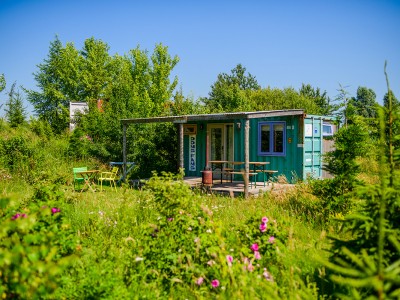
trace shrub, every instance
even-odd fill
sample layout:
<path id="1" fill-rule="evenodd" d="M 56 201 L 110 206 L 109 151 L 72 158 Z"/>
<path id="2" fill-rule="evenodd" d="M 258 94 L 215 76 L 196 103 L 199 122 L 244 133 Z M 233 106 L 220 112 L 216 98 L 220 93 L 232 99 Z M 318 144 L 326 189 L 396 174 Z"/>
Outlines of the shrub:
<path id="1" fill-rule="evenodd" d="M 45 196 L 46 202 L 41 199 L 34 198 L 26 205 L 19 205 L 9 199 L 0 199 L 2 214 L 0 220 L 1 224 L 0 239 L 0 274 L 1 279 L 0 294 L 7 298 L 31 299 L 51 297 L 61 281 L 62 272 L 71 265 L 76 244 L 76 237 L 69 224 L 65 221 L 61 202 L 56 199 Z"/>

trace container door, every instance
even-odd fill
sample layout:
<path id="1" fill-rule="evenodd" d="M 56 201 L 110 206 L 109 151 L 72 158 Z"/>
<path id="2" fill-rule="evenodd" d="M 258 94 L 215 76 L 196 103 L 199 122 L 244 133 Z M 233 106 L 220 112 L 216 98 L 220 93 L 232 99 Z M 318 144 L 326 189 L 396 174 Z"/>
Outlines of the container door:
<path id="1" fill-rule="evenodd" d="M 304 160 L 303 179 L 307 179 L 307 177 L 318 178 L 322 178 L 322 120 L 323 119 L 315 117 L 311 117 L 304 120 Z"/>
<path id="2" fill-rule="evenodd" d="M 224 126 L 224 125 L 217 124 L 219 125 L 214 124 L 210 124 L 209 127 L 209 131 L 210 139 L 209 137 L 210 145 L 209 144 L 210 149 L 209 151 L 210 159 L 208 160 L 215 161 L 220 161 L 224 160 L 224 148 L 223 144 Z"/>
<path id="3" fill-rule="evenodd" d="M 234 151 L 233 153 L 234 146 L 233 137 L 234 135 L 233 124 L 208 124 L 209 144 L 209 161 L 234 161 Z"/>

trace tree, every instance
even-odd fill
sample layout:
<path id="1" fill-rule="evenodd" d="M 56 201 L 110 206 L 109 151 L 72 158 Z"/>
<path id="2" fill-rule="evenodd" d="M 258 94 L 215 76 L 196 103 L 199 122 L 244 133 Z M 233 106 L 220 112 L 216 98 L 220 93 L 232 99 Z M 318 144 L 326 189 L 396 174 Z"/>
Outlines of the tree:
<path id="1" fill-rule="evenodd" d="M 255 91 L 261 88 L 256 79 L 256 78 L 249 73 L 246 76 L 246 69 L 239 63 L 235 68 L 231 70 L 231 74 L 222 73 L 218 75 L 217 80 L 211 87 L 211 91 L 208 98 L 201 99 L 209 107 L 211 111 L 217 112 L 228 111 L 235 111 L 246 110 L 248 109 L 247 96 L 243 91 Z"/>
<path id="2" fill-rule="evenodd" d="M 50 47 L 48 56 L 43 63 L 38 65 L 39 70 L 34 76 L 40 91 L 26 90 L 28 99 L 32 104 L 36 113 L 40 119 L 48 122 L 51 126 L 55 133 L 60 133 L 68 127 L 69 121 L 69 102 L 72 100 L 80 100 L 80 87 L 78 78 L 80 73 L 79 62 L 79 55 L 72 44 L 68 44 L 64 49 L 61 42 L 57 36 L 54 41 L 50 43 Z"/>
<path id="3" fill-rule="evenodd" d="M 149 71 L 150 78 L 151 82 L 149 89 L 149 94 L 150 98 L 154 104 L 154 108 L 153 115 L 158 116 L 168 114 L 169 111 L 166 105 L 172 99 L 174 91 L 178 83 L 178 79 L 176 76 L 171 83 L 170 76 L 172 71 L 176 65 L 179 61 L 179 59 L 176 55 L 173 59 L 168 53 L 168 48 L 161 44 L 157 44 L 151 57 L 151 67 Z"/>
<path id="4" fill-rule="evenodd" d="M 1 92 L 5 89 L 6 85 L 6 81 L 4 75 L 5 74 L 0 74 L 0 92 Z M 0 106 L 0 110 L 3 105 L 2 103 Z"/>
<path id="5" fill-rule="evenodd" d="M 349 105 L 350 100 L 349 93 L 347 90 L 347 86 L 342 86 L 340 83 L 338 91 L 339 93 L 334 100 L 339 102 L 338 106 L 338 110 L 336 114 L 337 121 L 343 123 L 346 127 L 350 117 L 354 114 L 353 111 L 354 110 L 352 105 L 351 104 Z"/>
<path id="6" fill-rule="evenodd" d="M 0 74 L 0 92 L 1 92 L 5 89 L 6 85 L 6 81 L 4 75 L 5 74 Z"/>
<path id="7" fill-rule="evenodd" d="M 327 91 L 321 92 L 319 88 L 314 88 L 309 84 L 305 85 L 303 82 L 301 89 L 299 91 L 300 95 L 301 95 L 315 102 L 320 109 L 320 110 L 318 114 L 325 115 L 330 115 L 339 108 L 338 105 L 332 105 L 330 99 L 327 95 Z"/>
<path id="8" fill-rule="evenodd" d="M 333 282 L 347 288 L 344 295 L 335 295 L 335 297 L 342 299 L 398 299 L 400 292 L 400 283 L 399 279 L 400 269 L 400 223 L 399 219 L 400 209 L 400 178 L 399 169 L 394 166 L 399 163 L 398 149 L 394 147 L 394 141 L 400 137 L 393 132 L 392 128 L 396 113 L 393 111 L 392 98 L 390 95 L 387 102 L 389 109 L 379 109 L 379 123 L 380 135 L 378 144 L 379 178 L 376 184 L 362 185 L 357 187 L 353 196 L 360 205 L 352 214 L 346 216 L 341 222 L 341 228 L 345 235 L 345 239 L 333 238 L 330 261 L 325 264 L 333 273 L 330 277 Z M 385 73 L 388 91 L 390 91 L 388 78 L 386 72 L 386 61 L 385 64 Z"/>
<path id="9" fill-rule="evenodd" d="M 246 91 L 248 104 L 251 110 L 256 111 L 268 110 L 293 109 L 304 109 L 307 113 L 312 114 L 319 114 L 320 110 L 316 103 L 312 100 L 299 94 L 299 92 L 292 88 L 284 88 L 283 90 L 275 88 L 273 89 L 268 87 L 268 88 L 258 90 L 254 91 Z"/>
<path id="10" fill-rule="evenodd" d="M 106 90 L 112 80 L 112 74 L 110 71 L 111 58 L 108 52 L 109 50 L 109 46 L 101 40 L 95 40 L 93 37 L 85 40 L 83 49 L 80 53 L 83 62 L 80 65 L 80 76 L 79 80 L 81 87 L 80 100 L 83 101 L 88 102 L 90 107 L 94 107 L 98 99 L 103 99 L 106 95 Z"/>
<path id="11" fill-rule="evenodd" d="M 389 90 L 384 96 L 383 101 L 384 107 L 387 109 L 389 109 L 389 100 L 391 97 L 392 104 L 392 108 L 394 111 L 398 111 L 400 108 L 400 103 L 398 99 L 395 96 L 392 90 Z"/>
<path id="12" fill-rule="evenodd" d="M 376 95 L 374 91 L 365 87 L 358 87 L 356 97 L 352 97 L 350 100 L 350 104 L 354 107 L 355 111 L 354 110 L 355 114 L 362 116 L 366 118 L 376 118 L 377 116 L 377 108 Z"/>
<path id="13" fill-rule="evenodd" d="M 23 100 L 20 93 L 18 89 L 16 89 L 16 83 L 13 83 L 11 87 L 9 94 L 8 92 L 9 97 L 7 103 L 6 101 L 6 106 L 5 110 L 6 116 L 7 121 L 9 122 L 11 127 L 16 127 L 24 123 L 26 118 L 26 110 L 23 106 Z"/>

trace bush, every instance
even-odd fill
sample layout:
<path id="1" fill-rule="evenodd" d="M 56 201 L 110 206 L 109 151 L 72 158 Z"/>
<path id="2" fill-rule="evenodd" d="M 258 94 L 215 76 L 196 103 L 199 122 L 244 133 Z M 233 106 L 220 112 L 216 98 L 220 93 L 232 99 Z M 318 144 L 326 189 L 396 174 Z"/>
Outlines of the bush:
<path id="1" fill-rule="evenodd" d="M 60 283 L 63 271 L 70 266 L 73 260 L 76 243 L 76 237 L 70 226 L 64 219 L 61 199 L 55 199 L 47 193 L 43 199 L 33 197 L 27 205 L 19 205 L 9 199 L 0 199 L 2 209 L 0 239 L 0 273 L 1 278 L 0 293 L 6 298 L 30 299 L 45 298 L 50 298 Z"/>

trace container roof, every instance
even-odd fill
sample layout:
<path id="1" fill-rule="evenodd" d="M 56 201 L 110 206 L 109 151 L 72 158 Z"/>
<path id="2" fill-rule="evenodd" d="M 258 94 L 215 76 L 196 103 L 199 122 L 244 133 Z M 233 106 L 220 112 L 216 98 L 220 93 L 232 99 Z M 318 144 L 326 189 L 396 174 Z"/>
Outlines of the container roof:
<path id="1" fill-rule="evenodd" d="M 209 121 L 226 120 L 245 119 L 249 119 L 269 117 L 289 116 L 298 115 L 305 115 L 304 110 L 302 109 L 290 109 L 286 110 L 259 111 L 251 112 L 239 112 L 225 113 L 207 114 L 191 115 L 175 116 L 155 117 L 143 118 L 121 119 L 122 124 L 139 123 L 147 123 L 164 122 L 181 123 L 185 123 L 197 121 Z"/>

